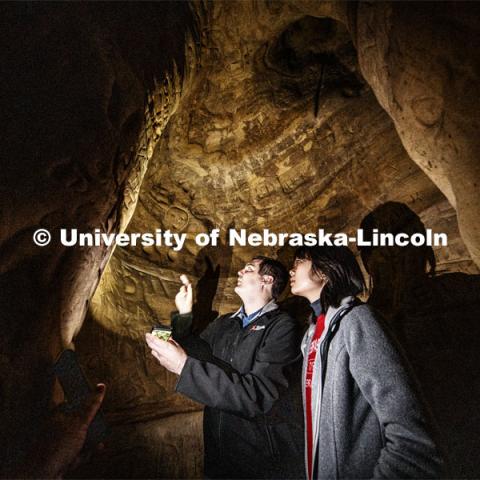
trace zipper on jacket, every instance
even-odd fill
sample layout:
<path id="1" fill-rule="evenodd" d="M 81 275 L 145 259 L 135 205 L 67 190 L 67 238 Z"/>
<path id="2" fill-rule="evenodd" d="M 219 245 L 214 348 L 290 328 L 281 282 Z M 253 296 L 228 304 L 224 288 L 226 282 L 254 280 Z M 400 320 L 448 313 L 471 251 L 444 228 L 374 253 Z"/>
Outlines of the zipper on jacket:
<path id="1" fill-rule="evenodd" d="M 333 319 L 325 336 L 325 338 L 320 347 L 320 354 L 322 365 L 321 379 L 322 391 L 323 396 L 323 387 L 325 379 L 326 373 L 327 364 L 328 350 L 330 346 L 332 340 L 339 328 L 341 319 L 351 311 L 355 306 L 359 305 L 359 303 L 354 301 L 348 306 L 344 309 L 339 312 L 336 318 Z"/>
<path id="2" fill-rule="evenodd" d="M 267 438 L 269 445 L 270 452 L 272 456 L 275 456 L 275 452 L 274 448 L 273 441 L 269 427 L 269 426 L 266 420 L 266 416 L 264 416 L 264 424 L 266 432 Z"/>
<path id="3" fill-rule="evenodd" d="M 222 458 L 222 445 L 221 430 L 222 418 L 223 416 L 222 411 L 219 411 L 219 413 L 218 418 L 219 416 L 218 425 L 218 435 L 219 453 L 219 458 Z"/>
<path id="4" fill-rule="evenodd" d="M 330 344 L 340 325 L 340 321 L 352 308 L 361 302 L 354 301 L 344 309 L 338 312 L 337 318 L 334 317 L 331 321 L 322 343 L 319 348 L 319 350 L 322 368 L 320 381 L 321 389 L 320 395 L 323 396 L 323 390 L 326 370 L 328 351 Z M 316 457 L 318 446 L 318 431 L 314 436 L 312 458 L 312 475 L 314 475 L 317 458 Z M 310 348 L 311 341 L 313 334 L 309 337 L 307 332 L 307 339 L 305 345 L 304 356 L 308 356 Z M 302 396 L 304 406 L 305 404 L 305 387 L 304 383 L 305 375 L 305 369 L 302 367 Z M 305 448 L 305 463 L 306 471 L 308 471 L 308 461 L 307 452 Z M 322 401 L 316 403 L 316 408 L 321 408 L 324 402 Z M 317 419 L 320 419 L 321 411 L 317 411 L 316 414 Z M 306 423 L 305 408 L 304 410 L 304 420 Z M 337 479 L 338 477 L 338 465 L 337 467 Z"/>

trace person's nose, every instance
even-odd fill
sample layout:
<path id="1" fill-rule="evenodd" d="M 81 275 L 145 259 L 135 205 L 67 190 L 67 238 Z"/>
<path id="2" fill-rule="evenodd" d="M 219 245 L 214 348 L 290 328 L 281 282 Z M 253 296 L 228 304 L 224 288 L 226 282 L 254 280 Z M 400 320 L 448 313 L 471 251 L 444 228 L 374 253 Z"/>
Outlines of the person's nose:
<path id="1" fill-rule="evenodd" d="M 289 272 L 290 277 L 292 277 L 295 273 L 295 267 L 292 267 Z"/>

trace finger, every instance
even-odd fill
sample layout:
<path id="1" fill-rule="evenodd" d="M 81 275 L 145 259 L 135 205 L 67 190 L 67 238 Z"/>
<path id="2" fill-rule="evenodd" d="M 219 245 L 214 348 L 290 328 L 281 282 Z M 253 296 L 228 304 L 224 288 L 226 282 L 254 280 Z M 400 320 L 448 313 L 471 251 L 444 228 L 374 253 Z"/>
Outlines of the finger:
<path id="1" fill-rule="evenodd" d="M 172 372 L 173 372 L 172 362 L 171 359 L 167 356 L 163 356 L 159 354 L 156 352 L 152 351 L 152 353 L 158 361 L 162 367 L 163 367 Z"/>
<path id="2" fill-rule="evenodd" d="M 154 357 L 158 360 L 160 364 L 163 364 L 163 359 L 161 355 L 157 352 L 154 350 L 151 351 L 151 352 Z"/>
<path id="3" fill-rule="evenodd" d="M 151 349 L 155 344 L 153 342 L 153 340 L 151 335 L 147 333 L 145 336 L 145 339 L 147 344 Z"/>
<path id="4" fill-rule="evenodd" d="M 182 283 L 185 287 L 187 287 L 191 286 L 190 280 L 188 279 L 187 275 L 183 274 L 180 277 L 180 279 Z"/>
<path id="5" fill-rule="evenodd" d="M 179 347 L 180 349 L 180 345 L 171 337 L 168 339 L 168 343 L 170 343 L 174 345 L 175 347 Z"/>
<path id="6" fill-rule="evenodd" d="M 96 387 L 96 391 L 91 393 L 84 402 L 82 414 L 82 419 L 85 424 L 89 425 L 95 416 L 101 405 L 103 401 L 105 394 L 106 387 L 104 383 L 99 383 Z"/>
<path id="7" fill-rule="evenodd" d="M 162 343 L 161 347 L 155 346 L 150 347 L 153 355 L 164 363 L 165 359 L 169 359 L 173 355 L 174 355 L 179 347 L 175 344 L 171 343 L 168 341 L 161 341 Z"/>
<path id="8" fill-rule="evenodd" d="M 156 336 L 150 333 L 146 333 L 145 337 L 148 345 L 151 346 L 157 345 L 157 342 L 161 340 Z"/>
<path id="9" fill-rule="evenodd" d="M 150 348 L 158 350 L 164 348 L 167 342 L 155 336 L 148 333 L 146 335 L 146 342 Z"/>

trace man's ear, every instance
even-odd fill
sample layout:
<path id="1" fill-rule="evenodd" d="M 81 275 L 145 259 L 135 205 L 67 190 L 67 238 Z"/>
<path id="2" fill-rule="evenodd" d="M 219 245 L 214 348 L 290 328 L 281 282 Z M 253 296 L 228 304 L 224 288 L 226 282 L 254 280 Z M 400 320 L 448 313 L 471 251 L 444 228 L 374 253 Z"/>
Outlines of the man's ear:
<path id="1" fill-rule="evenodd" d="M 262 278 L 262 283 L 264 284 L 268 284 L 272 285 L 274 281 L 274 280 L 273 276 L 269 275 L 263 275 Z"/>

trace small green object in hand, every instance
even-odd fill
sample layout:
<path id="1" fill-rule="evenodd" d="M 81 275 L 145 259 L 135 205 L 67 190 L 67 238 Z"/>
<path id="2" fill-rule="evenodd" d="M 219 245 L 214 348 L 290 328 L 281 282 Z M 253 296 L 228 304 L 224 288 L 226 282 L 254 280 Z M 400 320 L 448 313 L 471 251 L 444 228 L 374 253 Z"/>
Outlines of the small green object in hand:
<path id="1" fill-rule="evenodd" d="M 168 341 L 171 336 L 171 327 L 159 326 L 154 326 L 151 331 L 151 334 L 156 336 L 158 338 L 165 341 Z"/>

